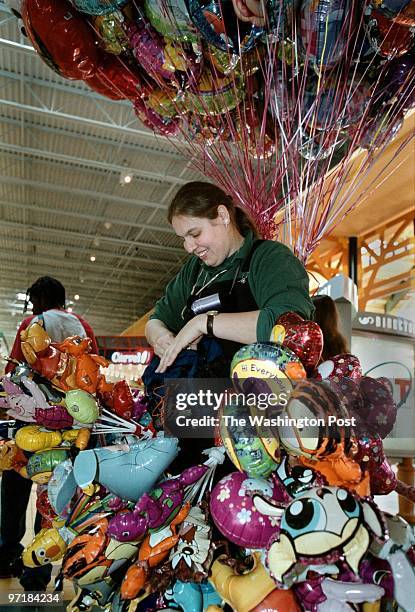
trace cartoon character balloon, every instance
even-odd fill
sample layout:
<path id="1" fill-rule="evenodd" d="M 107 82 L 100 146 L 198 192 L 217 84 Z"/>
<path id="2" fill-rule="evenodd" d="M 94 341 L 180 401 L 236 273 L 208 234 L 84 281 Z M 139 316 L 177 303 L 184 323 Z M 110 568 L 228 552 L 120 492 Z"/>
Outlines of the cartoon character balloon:
<path id="1" fill-rule="evenodd" d="M 297 563 L 303 565 L 332 563 L 343 557 L 354 573 L 358 574 L 359 563 L 369 547 L 373 536 L 383 540 L 386 533 L 384 522 L 376 506 L 368 501 L 360 501 L 346 490 L 341 488 L 325 486 L 311 489 L 299 496 L 287 506 L 281 519 L 279 533 L 272 538 L 268 546 L 266 562 L 270 573 L 278 583 L 290 586 L 296 579 L 295 567 Z M 274 508 L 270 503 L 270 512 L 274 512 Z"/>

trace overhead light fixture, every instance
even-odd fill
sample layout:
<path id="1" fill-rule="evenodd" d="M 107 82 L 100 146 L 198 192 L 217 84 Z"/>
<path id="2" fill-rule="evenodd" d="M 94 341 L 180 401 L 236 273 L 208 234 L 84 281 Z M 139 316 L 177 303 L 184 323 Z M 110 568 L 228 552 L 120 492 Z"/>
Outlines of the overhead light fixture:
<path id="1" fill-rule="evenodd" d="M 72 307 L 68 307 L 67 310 L 67 312 L 72 313 L 73 312 L 73 308 Z"/>
<path id="2" fill-rule="evenodd" d="M 93 262 L 97 261 L 96 260 L 96 257 L 93 255 L 90 256 L 90 261 Z"/>
<path id="3" fill-rule="evenodd" d="M 127 170 L 123 170 L 120 174 L 120 184 L 123 186 L 131 183 L 133 179 L 133 173 L 131 170 L 125 169 Z"/>
<path id="4" fill-rule="evenodd" d="M 112 225 L 111 222 L 107 221 L 104 224 L 104 228 L 107 230 L 111 229 Z"/>
<path id="5" fill-rule="evenodd" d="M 76 301 L 79 300 L 80 297 L 79 294 L 76 294 L 75 293 L 74 298 Z"/>
<path id="6" fill-rule="evenodd" d="M 26 301 L 26 293 L 22 293 L 20 292 L 16 294 L 16 299 L 19 301 Z"/>

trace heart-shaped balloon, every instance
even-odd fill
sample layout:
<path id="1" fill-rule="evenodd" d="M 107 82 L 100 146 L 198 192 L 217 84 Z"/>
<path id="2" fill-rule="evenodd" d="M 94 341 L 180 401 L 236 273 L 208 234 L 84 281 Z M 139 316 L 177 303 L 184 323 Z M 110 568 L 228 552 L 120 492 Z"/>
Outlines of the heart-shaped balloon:
<path id="1" fill-rule="evenodd" d="M 136 70 L 129 67 L 119 59 L 104 53 L 104 57 L 93 76 L 85 80 L 86 84 L 94 90 L 104 96 L 114 100 L 129 99 L 133 100 L 143 92 L 143 86 L 140 76 Z"/>
<path id="2" fill-rule="evenodd" d="M 280 316 L 272 331 L 272 341 L 280 343 L 294 352 L 308 371 L 313 370 L 319 362 L 322 353 L 324 341 L 322 331 L 317 323 L 310 321 L 306 321 L 296 314 L 290 312 Z"/>
<path id="3" fill-rule="evenodd" d="M 317 367 L 317 371 L 313 374 L 313 378 L 320 380 L 329 379 L 339 382 L 344 378 L 349 378 L 355 381 L 359 381 L 362 376 L 362 372 L 359 359 L 354 355 L 347 353 L 342 353 L 331 358 L 330 360 L 326 360 Z"/>
<path id="4" fill-rule="evenodd" d="M 397 412 L 397 408 L 390 389 L 384 379 L 376 379 L 365 376 L 360 379 L 359 389 L 363 399 L 363 412 L 361 415 L 360 429 L 364 428 L 365 431 L 371 435 L 379 434 L 380 438 L 385 438 L 391 431 L 395 423 Z"/>
<path id="5" fill-rule="evenodd" d="M 115 383 L 113 390 L 113 410 L 117 415 L 127 419 L 131 417 L 134 404 L 134 400 L 132 395 L 131 390 L 128 384 L 124 379 Z"/>

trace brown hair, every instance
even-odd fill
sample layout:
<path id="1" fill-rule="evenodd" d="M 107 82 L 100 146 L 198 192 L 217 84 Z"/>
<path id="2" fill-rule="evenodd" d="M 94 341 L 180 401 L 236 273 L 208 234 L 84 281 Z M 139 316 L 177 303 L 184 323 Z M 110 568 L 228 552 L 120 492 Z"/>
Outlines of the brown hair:
<path id="1" fill-rule="evenodd" d="M 169 205 L 167 217 L 170 224 L 174 216 L 191 216 L 201 218 L 206 218 L 212 220 L 217 218 L 218 214 L 218 206 L 222 204 L 226 207 L 229 213 L 231 221 L 241 234 L 244 235 L 250 230 L 258 237 L 258 232 L 253 222 L 243 209 L 234 205 L 232 198 L 225 193 L 222 189 L 210 183 L 198 181 L 194 181 L 186 184 L 181 187 Z"/>
<path id="2" fill-rule="evenodd" d="M 320 327 L 323 333 L 324 343 L 322 359 L 326 360 L 336 355 L 349 352 L 346 340 L 338 329 L 339 323 L 338 313 L 335 302 L 329 296 L 323 295 L 313 297 L 313 301 L 315 308 L 314 319 Z"/>

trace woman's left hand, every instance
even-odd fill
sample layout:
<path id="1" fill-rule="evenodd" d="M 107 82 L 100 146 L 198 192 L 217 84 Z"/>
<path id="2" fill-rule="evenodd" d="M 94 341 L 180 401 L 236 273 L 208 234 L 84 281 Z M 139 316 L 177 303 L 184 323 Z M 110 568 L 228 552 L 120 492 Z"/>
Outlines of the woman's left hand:
<path id="1" fill-rule="evenodd" d="M 187 323 L 180 331 L 165 351 L 160 360 L 160 364 L 156 370 L 157 373 L 164 373 L 169 366 L 173 363 L 180 352 L 184 349 L 197 344 L 206 332 L 206 315 L 202 314 L 196 316 Z"/>

